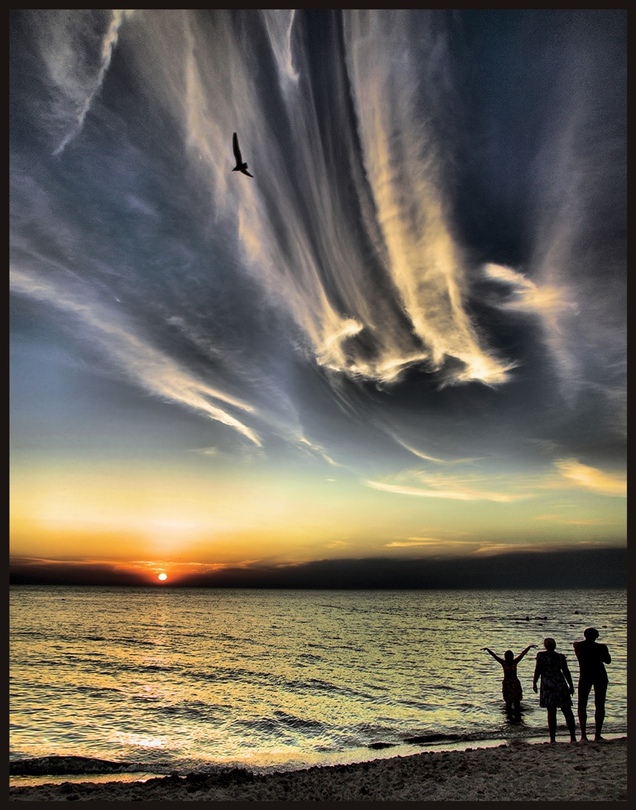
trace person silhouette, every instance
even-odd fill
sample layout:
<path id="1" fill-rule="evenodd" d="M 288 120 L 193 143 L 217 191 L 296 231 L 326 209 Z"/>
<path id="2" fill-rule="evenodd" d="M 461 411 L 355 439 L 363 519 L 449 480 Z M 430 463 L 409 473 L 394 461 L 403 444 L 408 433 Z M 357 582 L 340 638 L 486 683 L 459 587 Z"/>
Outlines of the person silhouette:
<path id="1" fill-rule="evenodd" d="M 532 644 L 526 647 L 516 658 L 511 650 L 506 650 L 503 659 L 496 655 L 490 648 L 486 647 L 481 649 L 487 652 L 501 665 L 503 670 L 502 689 L 502 694 L 506 707 L 506 712 L 508 716 L 513 718 L 518 721 L 521 717 L 521 701 L 523 697 L 522 691 L 522 687 L 517 674 L 517 665 L 528 652 L 531 648 L 535 648 L 538 645 Z"/>
<path id="2" fill-rule="evenodd" d="M 600 633 L 593 626 L 584 630 L 584 640 L 574 642 L 573 647 L 579 663 L 578 702 L 578 714 L 581 741 L 589 740 L 586 733 L 587 719 L 587 704 L 592 687 L 594 691 L 595 715 L 595 741 L 604 740 L 601 735 L 603 723 L 605 716 L 605 704 L 608 682 L 608 678 L 604 664 L 611 664 L 611 658 L 607 645 L 595 642 Z"/>
<path id="3" fill-rule="evenodd" d="M 574 693 L 574 686 L 565 655 L 556 652 L 556 642 L 552 637 L 548 637 L 544 639 L 545 650 L 537 653 L 533 682 L 533 691 L 537 692 L 537 680 L 541 680 L 539 698 L 540 706 L 547 709 L 547 718 L 549 735 L 551 744 L 556 741 L 557 720 L 557 708 L 561 709 L 569 731 L 571 742 L 576 742 L 576 732 L 571 697 Z"/>

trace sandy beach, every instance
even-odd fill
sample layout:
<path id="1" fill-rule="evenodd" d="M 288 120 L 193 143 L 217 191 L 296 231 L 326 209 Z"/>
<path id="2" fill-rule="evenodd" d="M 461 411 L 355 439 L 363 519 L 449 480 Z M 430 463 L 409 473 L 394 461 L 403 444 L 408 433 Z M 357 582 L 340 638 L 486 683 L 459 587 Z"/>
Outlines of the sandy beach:
<path id="1" fill-rule="evenodd" d="M 9 797 L 11 801 L 282 801 L 575 801 L 627 801 L 627 738 L 623 737 L 602 742 L 541 744 L 517 743 L 491 748 L 430 752 L 357 764 L 310 768 L 293 772 L 258 775 L 239 769 L 229 769 L 213 775 L 167 776 L 142 782 L 66 783 L 10 788 Z"/>

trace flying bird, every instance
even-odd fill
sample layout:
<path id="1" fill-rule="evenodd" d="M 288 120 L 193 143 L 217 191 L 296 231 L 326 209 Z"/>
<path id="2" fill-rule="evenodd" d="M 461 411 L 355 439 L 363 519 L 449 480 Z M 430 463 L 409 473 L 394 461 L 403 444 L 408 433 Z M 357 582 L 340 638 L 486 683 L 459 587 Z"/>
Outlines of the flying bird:
<path id="1" fill-rule="evenodd" d="M 238 141 L 237 133 L 235 131 L 233 134 L 233 148 L 234 154 L 236 161 L 236 165 L 231 171 L 239 171 L 248 176 L 252 177 L 254 176 L 247 171 L 248 165 L 245 161 L 244 163 L 239 146 Z"/>

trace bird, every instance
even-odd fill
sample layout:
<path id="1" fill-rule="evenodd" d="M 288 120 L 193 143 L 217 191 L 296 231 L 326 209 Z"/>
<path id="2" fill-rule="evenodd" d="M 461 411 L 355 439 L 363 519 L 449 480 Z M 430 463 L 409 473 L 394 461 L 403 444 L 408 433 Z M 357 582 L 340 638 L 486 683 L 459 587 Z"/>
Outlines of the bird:
<path id="1" fill-rule="evenodd" d="M 245 161 L 244 163 L 239 146 L 238 141 L 237 133 L 235 131 L 233 134 L 233 148 L 234 154 L 236 161 L 236 165 L 231 171 L 239 171 L 248 176 L 252 177 L 254 176 L 247 171 L 248 165 Z"/>

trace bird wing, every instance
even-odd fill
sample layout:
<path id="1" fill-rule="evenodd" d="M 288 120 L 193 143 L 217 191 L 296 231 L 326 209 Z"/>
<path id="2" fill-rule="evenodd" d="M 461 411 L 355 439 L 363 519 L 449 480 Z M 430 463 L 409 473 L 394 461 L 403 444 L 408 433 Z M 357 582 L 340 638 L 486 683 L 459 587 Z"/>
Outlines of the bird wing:
<path id="1" fill-rule="evenodd" d="M 250 172 L 245 169 L 241 169 L 241 172 L 250 177 L 254 177 L 253 176 Z"/>
<path id="2" fill-rule="evenodd" d="M 243 163 L 242 158 L 238 142 L 237 132 L 233 132 L 233 149 L 234 153 L 237 163 L 237 165 Z"/>

